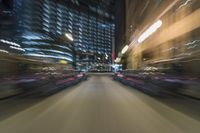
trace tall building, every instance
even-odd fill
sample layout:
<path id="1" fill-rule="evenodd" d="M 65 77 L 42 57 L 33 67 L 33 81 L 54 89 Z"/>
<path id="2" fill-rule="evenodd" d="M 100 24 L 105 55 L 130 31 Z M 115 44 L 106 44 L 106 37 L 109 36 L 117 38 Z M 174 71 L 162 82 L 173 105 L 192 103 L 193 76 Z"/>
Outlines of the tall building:
<path id="1" fill-rule="evenodd" d="M 73 28 L 74 43 L 76 54 L 77 69 L 91 70 L 96 71 L 98 70 L 103 71 L 108 71 L 110 70 L 110 66 L 112 63 L 112 46 L 114 35 L 114 31 L 115 27 L 113 23 L 105 21 L 106 20 L 101 19 L 96 16 L 89 15 L 81 12 L 76 11 L 72 11 L 73 17 L 74 15 Z"/>
<path id="2" fill-rule="evenodd" d="M 89 6 L 88 4 L 87 10 L 83 5 L 82 1 L 75 1 L 67 0 L 63 1 L 45 0 L 39 0 L 35 1 L 29 0 L 3 0 L 4 5 L 2 6 L 11 5 L 7 7 L 9 9 L 11 16 L 8 20 L 11 23 L 5 22 L 6 23 L 0 22 L 1 29 L 2 31 L 2 27 L 6 27 L 5 31 L 11 32 L 6 34 L 0 35 L 3 40 L 19 44 L 20 46 L 21 54 L 43 60 L 57 62 L 61 60 L 65 60 L 69 63 L 74 65 L 75 68 L 79 70 L 110 71 L 112 62 L 112 49 L 115 29 L 114 20 L 113 16 L 101 10 L 96 6 Z M 3 21 L 7 21 L 4 17 Z M 9 24 L 11 25 L 5 25 L 5 23 Z M 1 18 L 4 15 L 0 15 Z M 5 14 L 8 16 L 10 14 Z"/>
<path id="3" fill-rule="evenodd" d="M 19 9 L 19 14 L 21 18 L 19 22 L 19 28 L 21 29 L 22 33 L 21 35 L 23 48 L 25 49 L 25 55 L 35 57 L 42 57 L 47 58 L 54 61 L 65 60 L 69 63 L 73 64 L 74 60 L 74 55 L 72 42 L 65 37 L 66 32 L 67 33 L 71 34 L 72 32 L 72 22 L 71 22 L 69 17 L 70 15 L 67 8 L 58 3 L 48 0 L 42 0 L 32 1 L 28 0 L 26 1 L 22 1 L 21 8 L 20 6 L 21 12 Z"/>

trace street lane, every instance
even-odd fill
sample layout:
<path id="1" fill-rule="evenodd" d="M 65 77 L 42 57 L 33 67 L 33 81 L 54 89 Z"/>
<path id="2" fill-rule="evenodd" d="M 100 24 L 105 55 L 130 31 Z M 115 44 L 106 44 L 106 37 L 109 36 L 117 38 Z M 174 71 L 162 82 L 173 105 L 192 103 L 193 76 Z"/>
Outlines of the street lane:
<path id="1" fill-rule="evenodd" d="M 186 110 L 182 112 L 183 108 L 178 109 L 174 106 L 169 106 L 169 103 L 165 102 L 168 100 L 161 100 L 153 98 L 136 90 L 124 86 L 119 83 L 114 81 L 109 77 L 101 75 L 97 76 L 92 76 L 86 81 L 72 88 L 67 89 L 50 97 L 41 100 L 33 103 L 32 105 L 27 104 L 27 108 L 23 107 L 23 109 L 15 112 L 15 105 L 13 105 L 12 113 L 6 117 L 0 116 L 0 132 L 3 133 L 199 133 L 200 129 L 199 115 L 195 110 L 193 115 L 188 115 Z M 197 101 L 195 106 L 199 106 Z M 26 102 L 26 98 L 25 100 L 21 102 Z M 0 103 L 0 105 L 4 103 Z"/>

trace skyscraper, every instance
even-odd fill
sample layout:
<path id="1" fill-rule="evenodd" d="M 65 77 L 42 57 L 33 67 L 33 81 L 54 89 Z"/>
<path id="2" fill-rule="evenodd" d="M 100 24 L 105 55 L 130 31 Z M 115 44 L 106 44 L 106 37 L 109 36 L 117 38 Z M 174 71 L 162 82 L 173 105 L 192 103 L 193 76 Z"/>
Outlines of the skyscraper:
<path id="1" fill-rule="evenodd" d="M 111 21 L 104 18 L 101 14 L 108 16 L 110 15 L 105 13 L 95 7 L 88 7 L 91 9 L 85 10 L 79 9 L 72 4 L 79 6 L 78 1 L 74 3 L 68 0 L 64 1 L 44 0 L 39 0 L 35 1 L 29 0 L 9 0 L 12 8 L 13 15 L 10 22 L 14 22 L 12 25 L 15 32 L 11 32 L 15 34 L 14 36 L 9 34 L 3 35 L 3 39 L 18 43 L 23 49 L 23 55 L 42 59 L 48 61 L 58 62 L 60 60 L 65 60 L 69 63 L 73 64 L 76 69 L 81 70 L 92 70 L 109 71 L 112 63 L 112 49 L 115 27 L 113 17 Z M 5 31 L 11 31 L 11 26 L 5 26 L 9 29 Z M 71 38 L 70 40 L 69 35 Z"/>

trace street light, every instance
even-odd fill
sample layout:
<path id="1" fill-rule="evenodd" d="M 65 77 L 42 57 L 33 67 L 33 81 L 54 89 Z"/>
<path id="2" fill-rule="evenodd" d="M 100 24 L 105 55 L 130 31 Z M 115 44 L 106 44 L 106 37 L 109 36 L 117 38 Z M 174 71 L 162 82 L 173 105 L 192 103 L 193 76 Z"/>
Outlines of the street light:
<path id="1" fill-rule="evenodd" d="M 120 56 L 119 58 L 118 56 L 115 61 L 115 63 L 119 63 L 121 60 Z"/>
<path id="2" fill-rule="evenodd" d="M 75 40 L 73 38 L 73 37 L 71 33 L 65 33 L 65 36 L 71 41 Z"/>
<path id="3" fill-rule="evenodd" d="M 129 47 L 127 44 L 122 50 L 121 53 L 124 54 L 126 53 Z"/>

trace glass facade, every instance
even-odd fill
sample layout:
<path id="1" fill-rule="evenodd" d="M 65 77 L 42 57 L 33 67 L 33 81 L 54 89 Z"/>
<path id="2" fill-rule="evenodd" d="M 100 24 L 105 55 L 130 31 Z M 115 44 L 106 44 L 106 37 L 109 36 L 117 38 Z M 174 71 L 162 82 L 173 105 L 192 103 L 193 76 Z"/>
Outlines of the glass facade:
<path id="1" fill-rule="evenodd" d="M 112 46 L 114 35 L 114 24 L 103 20 L 97 17 L 82 13 L 78 12 L 74 11 L 76 12 L 72 12 L 74 15 L 74 24 L 73 33 L 75 40 L 74 42 L 76 54 L 77 69 L 83 69 L 96 71 L 99 70 L 105 71 L 109 71 L 109 67 L 108 66 L 112 64 Z"/>
<path id="2" fill-rule="evenodd" d="M 15 23 L 10 23 L 6 22 L 9 26 L 4 26 L 3 22 L 0 22 L 1 30 L 3 26 L 10 29 L 5 29 L 8 33 L 4 32 L 4 35 L 0 35 L 2 39 L 16 43 L 21 46 L 17 49 L 22 48 L 21 54 L 37 58 L 44 58 L 49 61 L 58 61 L 61 59 L 67 60 L 68 62 L 73 63 L 75 67 L 79 70 L 94 70 L 101 69 L 103 71 L 109 71 L 112 63 L 112 47 L 114 35 L 115 27 L 114 23 L 106 20 L 98 15 L 90 14 L 90 12 L 83 12 L 66 5 L 56 2 L 52 0 L 39 0 L 35 1 L 29 0 L 9 0 L 13 8 L 9 9 L 11 17 L 2 20 L 11 22 Z M 72 35 L 73 41 L 68 40 L 65 35 L 66 33 Z M 10 16 L 7 13 L 6 16 Z M 4 15 L 0 15 L 1 17 Z"/>

